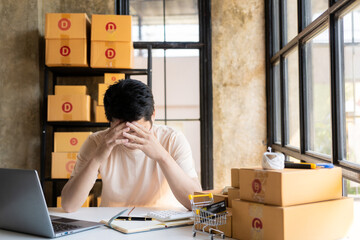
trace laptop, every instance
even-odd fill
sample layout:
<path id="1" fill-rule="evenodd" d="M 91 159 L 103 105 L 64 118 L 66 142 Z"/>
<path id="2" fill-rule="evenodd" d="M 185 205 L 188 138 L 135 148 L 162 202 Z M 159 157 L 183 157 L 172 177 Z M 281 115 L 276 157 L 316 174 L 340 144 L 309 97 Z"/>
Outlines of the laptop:
<path id="1" fill-rule="evenodd" d="M 0 228 L 2 229 L 53 238 L 62 236 L 98 227 L 105 224 L 99 223 L 53 216 L 50 216 L 47 207 L 37 172 L 36 170 L 10 169 L 6 169 L 0 168 Z"/>

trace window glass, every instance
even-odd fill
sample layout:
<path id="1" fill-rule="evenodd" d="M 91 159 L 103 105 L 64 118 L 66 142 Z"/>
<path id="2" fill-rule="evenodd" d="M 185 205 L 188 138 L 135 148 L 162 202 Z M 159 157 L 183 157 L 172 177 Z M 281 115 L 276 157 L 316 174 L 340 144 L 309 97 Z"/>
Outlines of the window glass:
<path id="1" fill-rule="evenodd" d="M 165 1 L 165 41 L 174 41 L 178 42 L 185 41 L 199 41 L 199 27 L 198 4 L 198 0 L 172 0 L 170 1 Z"/>
<path id="2" fill-rule="evenodd" d="M 330 77 L 330 67 L 329 44 L 329 32 L 327 27 L 326 29 L 305 43 L 305 49 L 306 81 L 306 106 L 307 112 L 306 111 L 307 129 L 307 150 L 314 151 L 322 154 L 331 155 L 332 144 L 331 125 Z"/>
<path id="3" fill-rule="evenodd" d="M 285 13 L 287 13 L 283 15 L 284 21 L 284 27 L 285 31 L 283 31 L 284 35 L 284 46 L 294 38 L 298 33 L 298 15 L 297 0 L 284 0 L 284 5 Z"/>
<path id="4" fill-rule="evenodd" d="M 167 109 L 167 119 L 200 119 L 200 99 L 199 92 L 200 94 L 199 77 L 199 50 L 188 50 L 183 49 L 179 50 L 166 50 L 166 87 Z"/>
<path id="5" fill-rule="evenodd" d="M 273 4 L 272 5 L 272 21 L 273 19 L 272 26 L 272 38 L 273 56 L 277 51 L 278 53 L 280 45 L 280 41 L 279 20 L 279 0 L 272 0 Z"/>
<path id="6" fill-rule="evenodd" d="M 287 120 L 287 136 L 288 144 L 295 147 L 300 148 L 300 135 L 299 112 L 299 80 L 298 57 L 298 51 L 297 47 L 289 53 L 285 58 L 285 65 L 286 77 L 285 77 L 287 84 Z"/>
<path id="7" fill-rule="evenodd" d="M 164 70 L 165 72 L 164 63 L 164 50 L 160 49 L 153 49 L 152 52 L 152 90 L 154 98 L 155 103 L 156 119 L 165 119 L 165 110 L 164 105 L 165 107 L 164 88 Z M 134 69 L 147 69 L 147 49 L 134 49 Z M 147 76 L 133 75 L 131 78 L 139 80 L 147 84 Z"/>
<path id="8" fill-rule="evenodd" d="M 328 0 L 305 0 L 304 4 L 305 10 L 304 8 L 305 16 L 305 22 L 306 26 L 308 25 L 322 14 L 328 7 Z"/>
<path id="9" fill-rule="evenodd" d="M 345 120 L 346 152 L 346 160 L 360 164 L 360 150 L 359 146 L 360 132 L 360 69 L 358 65 L 360 61 L 360 6 L 357 7 L 339 19 L 340 29 L 343 29 L 343 41 L 341 45 L 343 49 L 344 62 L 343 66 L 344 68 L 342 82 L 345 94 Z"/>
<path id="10" fill-rule="evenodd" d="M 164 28 L 163 5 L 163 1 L 153 0 L 145 0 L 147 1 L 139 0 L 130 0 L 130 14 L 132 17 L 132 41 L 164 41 Z"/>
<path id="11" fill-rule="evenodd" d="M 280 69 L 280 65 L 278 61 L 273 67 L 273 92 L 274 98 L 273 96 L 274 102 L 274 130 L 275 128 L 274 135 L 274 142 L 277 143 L 281 144 L 281 98 Z"/>

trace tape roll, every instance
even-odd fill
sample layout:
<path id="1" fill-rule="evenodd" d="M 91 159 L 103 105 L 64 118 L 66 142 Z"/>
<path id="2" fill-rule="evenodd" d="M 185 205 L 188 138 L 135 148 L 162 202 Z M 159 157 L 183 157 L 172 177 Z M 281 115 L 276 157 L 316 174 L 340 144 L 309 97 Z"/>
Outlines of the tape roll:
<path id="1" fill-rule="evenodd" d="M 269 152 L 265 152 L 263 156 L 262 165 L 263 169 L 284 169 L 285 156 L 281 153 Z"/>

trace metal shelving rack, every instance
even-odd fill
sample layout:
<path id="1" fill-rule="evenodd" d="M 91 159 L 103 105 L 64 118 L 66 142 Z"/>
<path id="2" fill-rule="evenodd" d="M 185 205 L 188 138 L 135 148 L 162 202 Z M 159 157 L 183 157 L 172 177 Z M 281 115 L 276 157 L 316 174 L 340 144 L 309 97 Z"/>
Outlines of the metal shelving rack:
<path id="1" fill-rule="evenodd" d="M 53 206 L 56 202 L 56 194 L 57 183 L 66 181 L 69 179 L 52 179 L 50 174 L 47 171 L 49 165 L 51 170 L 51 159 L 48 155 L 48 148 L 50 147 L 53 151 L 53 146 L 49 146 L 48 138 L 54 139 L 54 132 L 61 128 L 73 129 L 86 128 L 104 128 L 109 127 L 109 123 L 83 122 L 47 122 L 48 106 L 48 99 L 50 83 L 49 73 L 52 73 L 52 89 L 54 90 L 58 77 L 89 77 L 104 76 L 105 73 L 124 73 L 126 78 L 130 78 L 130 76 L 139 75 L 147 75 L 147 84 L 151 89 L 152 83 L 152 45 L 147 46 L 148 54 L 147 69 L 115 69 L 109 68 L 103 69 L 87 67 L 45 67 L 44 72 L 43 111 L 41 143 L 41 155 L 40 178 L 43 189 L 45 193 L 45 182 L 53 182 L 52 200 Z M 49 138 L 48 134 L 52 135 Z"/>

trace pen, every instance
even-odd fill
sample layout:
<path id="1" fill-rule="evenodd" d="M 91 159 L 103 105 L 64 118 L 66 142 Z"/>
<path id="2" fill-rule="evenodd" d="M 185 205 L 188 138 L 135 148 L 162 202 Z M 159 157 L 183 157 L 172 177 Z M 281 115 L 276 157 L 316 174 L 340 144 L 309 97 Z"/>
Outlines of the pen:
<path id="1" fill-rule="evenodd" d="M 329 163 L 318 163 L 315 165 L 320 167 L 327 168 L 332 168 L 335 166 L 333 164 Z"/>
<path id="2" fill-rule="evenodd" d="M 116 218 L 117 220 L 130 221 L 150 221 L 154 220 L 152 218 L 144 217 L 132 217 L 124 216 L 120 216 Z"/>

